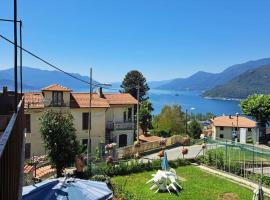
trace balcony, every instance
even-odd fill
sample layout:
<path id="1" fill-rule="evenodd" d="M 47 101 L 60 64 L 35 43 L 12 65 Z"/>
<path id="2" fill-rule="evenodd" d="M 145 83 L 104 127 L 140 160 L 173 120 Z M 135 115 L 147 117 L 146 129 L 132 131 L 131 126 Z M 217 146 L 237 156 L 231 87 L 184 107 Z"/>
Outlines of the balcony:
<path id="1" fill-rule="evenodd" d="M 24 138 L 24 100 L 21 100 L 17 108 L 17 112 L 12 114 L 6 115 L 6 113 L 0 112 L 1 119 L 4 119 L 4 121 L 1 128 L 4 129 L 0 137 L 0 175 L 1 179 L 0 184 L 0 199 L 20 199 L 21 195 L 22 177 L 22 169 L 24 157 L 23 136 Z"/>
<path id="2" fill-rule="evenodd" d="M 133 130 L 134 128 L 134 122 L 114 122 L 116 123 L 112 122 L 107 122 L 107 129 L 112 130 Z"/>

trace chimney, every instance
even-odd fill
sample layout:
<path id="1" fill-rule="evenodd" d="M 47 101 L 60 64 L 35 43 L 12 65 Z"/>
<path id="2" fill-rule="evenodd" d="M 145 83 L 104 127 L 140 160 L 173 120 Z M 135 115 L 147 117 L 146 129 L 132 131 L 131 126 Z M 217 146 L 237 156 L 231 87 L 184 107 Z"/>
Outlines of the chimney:
<path id="1" fill-rule="evenodd" d="M 8 92 L 8 87 L 7 86 L 3 86 L 3 94 L 7 94 Z"/>
<path id="2" fill-rule="evenodd" d="M 98 92 L 99 97 L 101 98 L 105 98 L 104 93 L 103 95 L 102 87 L 99 87 Z"/>

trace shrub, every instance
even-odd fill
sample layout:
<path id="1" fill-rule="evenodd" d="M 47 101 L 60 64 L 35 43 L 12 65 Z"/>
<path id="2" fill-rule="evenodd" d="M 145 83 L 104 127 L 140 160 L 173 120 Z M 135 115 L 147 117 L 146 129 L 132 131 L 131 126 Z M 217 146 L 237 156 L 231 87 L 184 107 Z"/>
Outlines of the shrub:
<path id="1" fill-rule="evenodd" d="M 111 185 L 110 181 L 110 177 L 105 175 L 96 175 L 92 177 L 91 176 L 91 180 L 95 181 L 99 181 L 104 182 L 108 185 Z"/>

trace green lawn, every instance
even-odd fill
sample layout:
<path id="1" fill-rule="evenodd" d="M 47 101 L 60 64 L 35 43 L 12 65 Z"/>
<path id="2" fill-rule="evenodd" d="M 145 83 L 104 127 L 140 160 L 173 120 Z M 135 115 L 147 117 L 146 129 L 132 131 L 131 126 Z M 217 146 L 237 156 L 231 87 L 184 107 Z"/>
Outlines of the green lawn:
<path id="1" fill-rule="evenodd" d="M 112 183 L 120 186 L 122 185 L 125 191 L 132 193 L 136 199 L 159 200 L 169 200 L 173 199 L 190 200 L 251 200 L 252 198 L 252 191 L 231 182 L 222 178 L 209 174 L 193 166 L 187 166 L 183 167 L 176 168 L 177 175 L 184 179 L 180 183 L 183 188 L 178 197 L 174 194 L 171 195 L 167 193 L 160 193 L 154 194 L 154 192 L 149 189 L 152 184 L 146 184 L 147 181 L 152 178 L 151 174 L 155 172 L 153 171 L 136 174 L 133 174 L 129 176 L 120 176 L 112 178 Z"/>

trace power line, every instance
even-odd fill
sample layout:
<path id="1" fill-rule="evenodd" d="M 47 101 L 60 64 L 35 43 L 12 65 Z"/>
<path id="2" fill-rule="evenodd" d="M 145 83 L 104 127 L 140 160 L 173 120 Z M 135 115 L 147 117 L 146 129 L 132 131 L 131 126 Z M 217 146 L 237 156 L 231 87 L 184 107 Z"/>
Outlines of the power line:
<path id="1" fill-rule="evenodd" d="M 25 52 L 36 58 L 41 61 L 55 69 L 75 79 L 77 79 L 77 80 L 87 84 L 90 84 L 90 82 L 86 81 L 75 76 L 65 71 L 58 67 L 57 67 L 49 62 L 33 53 L 18 45 L 15 45 L 24 51 Z M 10 43 L 14 45 L 16 44 L 10 40 L 2 35 L 0 35 L 1 38 Z"/>

